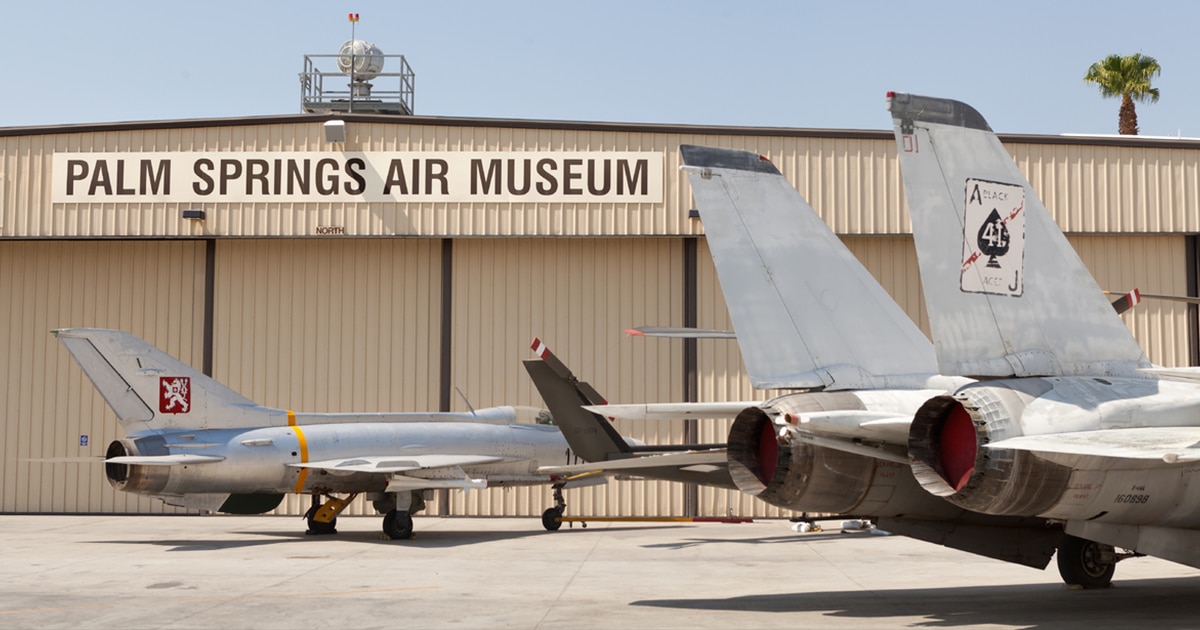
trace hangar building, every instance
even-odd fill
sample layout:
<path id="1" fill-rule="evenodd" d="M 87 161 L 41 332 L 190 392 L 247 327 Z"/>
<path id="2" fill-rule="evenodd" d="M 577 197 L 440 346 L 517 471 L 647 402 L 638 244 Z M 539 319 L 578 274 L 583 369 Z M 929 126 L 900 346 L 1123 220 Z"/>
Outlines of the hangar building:
<path id="1" fill-rule="evenodd" d="M 542 405 L 520 364 L 534 335 L 544 339 L 563 360 L 613 402 L 717 401 L 768 398 L 748 385 L 735 341 L 636 339 L 623 331 L 638 324 L 729 328 L 728 315 L 677 151 L 682 143 L 747 149 L 770 157 L 922 328 L 928 330 L 893 136 L 890 131 L 717 127 L 447 117 L 333 110 L 321 113 L 242 118 L 0 128 L 0 365 L 0 512 L 157 513 L 183 511 L 110 488 L 98 463 L 28 461 L 96 457 L 121 433 L 115 417 L 49 330 L 66 327 L 108 327 L 129 330 L 262 404 L 308 412 L 466 410 L 467 406 Z M 1200 216 L 1200 140 L 1001 135 L 1002 140 L 1104 288 L 1196 296 Z M 571 515 L 788 515 L 740 494 L 659 482 L 622 481 L 567 492 Z M 1200 342 L 1194 306 L 1149 300 L 1123 316 L 1153 362 L 1167 366 L 1196 365 Z M 459 515 L 538 515 L 551 503 L 548 487 L 441 493 L 427 513 Z M 728 422 L 680 423 L 617 423 L 621 432 L 650 442 L 723 441 Z M 291 495 L 278 511 L 302 515 L 309 499 Z M 361 500 L 346 513 L 373 513 Z"/>

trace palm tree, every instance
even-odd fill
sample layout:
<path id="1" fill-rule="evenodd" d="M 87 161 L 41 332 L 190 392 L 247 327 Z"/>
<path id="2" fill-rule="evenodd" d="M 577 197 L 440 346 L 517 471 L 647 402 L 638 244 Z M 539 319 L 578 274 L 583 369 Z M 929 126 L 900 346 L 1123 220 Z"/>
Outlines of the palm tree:
<path id="1" fill-rule="evenodd" d="M 1124 135 L 1138 135 L 1137 116 L 1133 100 L 1153 103 L 1159 100 L 1159 89 L 1151 86 L 1151 79 L 1161 74 L 1161 68 L 1158 62 L 1152 57 L 1136 54 L 1125 56 L 1113 54 L 1093 64 L 1086 73 L 1083 81 L 1097 84 L 1103 98 L 1120 97 L 1122 102 L 1119 112 L 1118 132 Z"/>

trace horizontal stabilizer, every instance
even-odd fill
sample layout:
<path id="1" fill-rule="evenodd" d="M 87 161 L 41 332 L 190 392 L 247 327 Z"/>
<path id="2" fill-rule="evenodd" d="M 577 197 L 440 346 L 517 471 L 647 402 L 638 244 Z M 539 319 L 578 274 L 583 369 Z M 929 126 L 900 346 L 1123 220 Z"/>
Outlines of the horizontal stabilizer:
<path id="1" fill-rule="evenodd" d="M 684 145 L 680 151 L 733 325 L 750 380 L 756 389 L 855 389 L 880 387 L 880 377 L 936 374 L 935 353 L 927 338 L 767 157 L 745 151 Z"/>
<path id="2" fill-rule="evenodd" d="M 155 466 L 168 466 L 191 465 L 220 462 L 226 458 L 219 456 L 215 456 L 192 454 L 178 454 L 174 455 L 148 456 L 137 456 L 133 455 L 119 456 L 106 459 L 104 463 L 132 465 Z"/>
<path id="3" fill-rule="evenodd" d="M 104 455 L 96 455 L 92 456 L 64 457 L 21 458 L 17 458 L 18 462 L 56 464 L 71 463 L 102 463 L 106 461 Z"/>
<path id="4" fill-rule="evenodd" d="M 310 468 L 341 472 L 393 473 L 446 467 L 481 465 L 508 461 L 504 457 L 477 455 L 463 455 L 432 454 L 415 456 L 411 455 L 354 457 L 303 463 L 293 463 L 288 466 L 303 468 Z"/>
<path id="5" fill-rule="evenodd" d="M 633 336 L 697 339 L 737 339 L 734 331 L 685 327 L 646 326 L 627 329 L 626 333 Z"/>
<path id="6" fill-rule="evenodd" d="M 1119 297 L 1111 302 L 1112 306 L 1116 313 L 1122 314 L 1140 303 L 1142 298 L 1140 291 L 1136 288 L 1131 291 L 1126 293 L 1116 293 L 1108 291 L 1102 291 L 1106 296 L 1119 295 Z"/>
<path id="7" fill-rule="evenodd" d="M 1112 429 L 1015 437 L 990 443 L 987 447 L 993 449 L 1008 449 L 1028 451 L 1046 459 L 1059 462 L 1079 456 L 1104 457 L 1109 458 L 1157 461 L 1168 464 L 1200 461 L 1200 427 L 1141 427 L 1136 428 Z"/>
<path id="8" fill-rule="evenodd" d="M 582 405 L 603 405 L 607 402 L 593 387 L 577 378 L 550 350 L 540 339 L 534 338 L 530 346 L 539 359 L 523 361 L 523 365 L 572 451 L 586 461 L 602 461 L 621 454 L 628 454 L 631 450 L 630 444 L 616 430 L 608 420 L 584 409 Z"/>
<path id="9" fill-rule="evenodd" d="M 656 421 L 690 419 L 718 419 L 733 418 L 746 408 L 759 405 L 761 401 L 731 401 L 727 402 L 684 403 L 654 403 L 599 405 L 585 405 L 583 409 L 608 417 L 629 420 Z"/>
<path id="10" fill-rule="evenodd" d="M 1173 301 L 1191 304 L 1200 304 L 1200 297 L 1162 294 L 1157 294 L 1145 293 L 1135 289 L 1127 294 L 1120 294 L 1115 292 L 1103 291 L 1107 295 L 1122 295 L 1122 298 L 1137 296 L 1134 305 L 1145 299 L 1152 299 L 1168 301 Z"/>

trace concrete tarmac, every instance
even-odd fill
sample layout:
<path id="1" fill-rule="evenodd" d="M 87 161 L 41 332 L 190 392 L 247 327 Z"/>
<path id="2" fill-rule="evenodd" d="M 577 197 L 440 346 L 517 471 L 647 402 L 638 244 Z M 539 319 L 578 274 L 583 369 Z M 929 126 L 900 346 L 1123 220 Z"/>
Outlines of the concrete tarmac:
<path id="1" fill-rule="evenodd" d="M 377 517 L 342 517 L 335 536 L 307 537 L 300 517 L 0 515 L 0 628 L 228 629 L 243 628 L 534 628 L 541 629 L 620 628 L 1010 628 L 1197 628 L 1200 624 L 1200 570 L 1146 557 L 1118 564 L 1114 588 L 1092 591 L 1064 589 L 1053 565 L 1042 572 L 899 537 L 840 532 L 840 522 L 824 522 L 824 532 L 795 533 L 787 521 L 767 520 L 747 524 L 601 523 L 546 533 L 537 518 L 417 518 L 414 540 L 382 541 Z"/>

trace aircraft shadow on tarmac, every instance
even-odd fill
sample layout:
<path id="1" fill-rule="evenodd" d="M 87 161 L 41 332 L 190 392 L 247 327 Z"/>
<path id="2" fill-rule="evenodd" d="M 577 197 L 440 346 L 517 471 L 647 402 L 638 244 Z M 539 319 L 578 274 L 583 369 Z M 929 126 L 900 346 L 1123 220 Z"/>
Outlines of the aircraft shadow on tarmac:
<path id="1" fill-rule="evenodd" d="M 683 539 L 676 541 L 643 545 L 644 548 L 655 549 L 683 549 L 708 544 L 754 544 L 807 543 L 823 540 L 838 539 L 844 539 L 849 535 L 866 537 L 866 534 L 845 532 L 835 530 L 815 533 L 794 534 L 768 537 L 735 539 L 721 538 L 695 538 Z"/>
<path id="2" fill-rule="evenodd" d="M 871 620 L 868 627 L 883 627 L 891 617 L 923 617 L 922 627 L 1008 626 L 1034 629 L 1087 628 L 1152 628 L 1156 630 L 1193 629 L 1200 618 L 1200 599 L 1195 596 L 1200 587 L 1200 577 L 1193 578 L 1118 580 L 1113 588 L 1083 591 L 1050 584 L 814 592 L 739 596 L 717 599 L 707 598 L 634 601 L 629 605 L 702 610 L 796 613 L 811 612 L 839 618 Z"/>
<path id="3" fill-rule="evenodd" d="M 542 529 L 500 531 L 494 530 L 439 530 L 434 527 L 417 530 L 411 539 L 400 541 L 387 539 L 380 531 L 343 529 L 333 536 L 309 536 L 301 529 L 242 531 L 217 531 L 230 536 L 236 535 L 245 537 L 236 539 L 203 539 L 187 540 L 175 538 L 133 540 L 129 539 L 91 541 L 98 544 L 143 545 L 168 547 L 170 551 L 208 551 L 276 545 L 298 544 L 312 544 L 324 541 L 348 544 L 367 544 L 401 548 L 449 548 L 511 540 L 537 536 L 568 536 L 574 533 L 581 535 L 645 529 L 637 526 L 565 529 L 551 533 Z"/>

